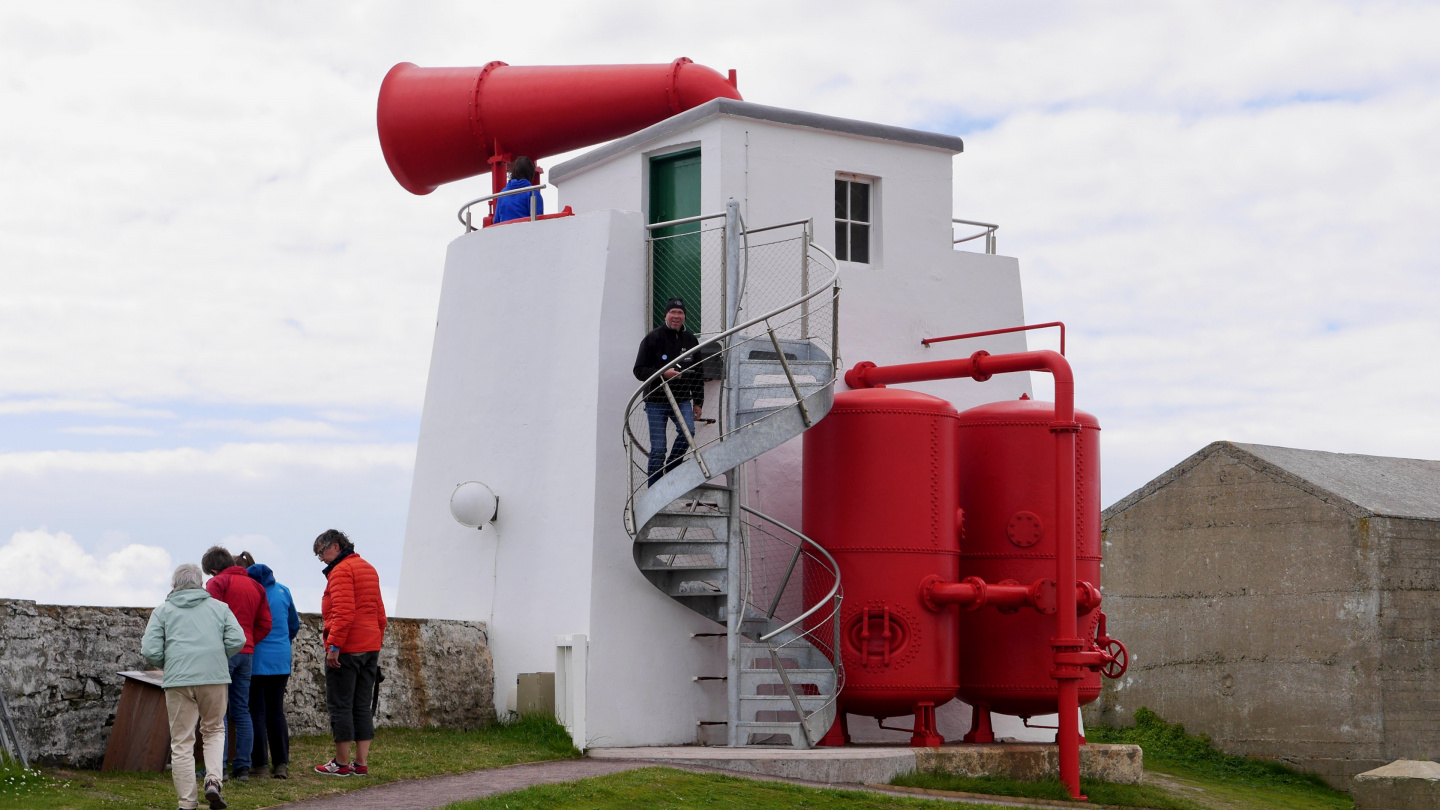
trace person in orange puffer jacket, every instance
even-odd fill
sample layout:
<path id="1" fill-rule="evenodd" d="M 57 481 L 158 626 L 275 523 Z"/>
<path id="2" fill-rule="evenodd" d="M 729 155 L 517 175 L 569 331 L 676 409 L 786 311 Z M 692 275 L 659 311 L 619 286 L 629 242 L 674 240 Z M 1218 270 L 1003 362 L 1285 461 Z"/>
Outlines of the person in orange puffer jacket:
<path id="1" fill-rule="evenodd" d="M 378 660 L 386 624 L 386 613 L 375 568 L 355 553 L 353 544 L 344 533 L 331 528 L 316 538 L 313 548 L 318 558 L 326 563 L 324 573 L 328 581 L 321 603 L 326 655 L 326 698 L 335 744 L 335 758 L 315 768 L 316 773 L 338 776 L 368 775 L 368 755 L 374 735 L 373 712 L 380 679 Z M 354 761 L 350 759 L 352 742 L 356 748 Z"/>

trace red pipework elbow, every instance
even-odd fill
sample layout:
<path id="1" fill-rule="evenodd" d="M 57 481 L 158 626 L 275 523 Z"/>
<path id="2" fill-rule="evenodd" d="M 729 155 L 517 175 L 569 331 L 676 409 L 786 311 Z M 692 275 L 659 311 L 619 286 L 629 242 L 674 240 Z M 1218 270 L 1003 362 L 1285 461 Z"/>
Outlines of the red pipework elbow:
<path id="1" fill-rule="evenodd" d="M 852 388 L 871 388 L 894 384 L 946 379 L 969 378 L 984 382 L 994 374 L 1027 371 L 1043 371 L 1051 373 L 1055 380 L 1056 414 L 1057 427 L 1068 430 L 1074 423 L 1074 381 L 1072 369 L 1064 356 L 1048 350 L 992 355 L 982 350 L 966 358 L 880 367 L 871 361 L 861 361 L 845 373 L 845 383 Z"/>

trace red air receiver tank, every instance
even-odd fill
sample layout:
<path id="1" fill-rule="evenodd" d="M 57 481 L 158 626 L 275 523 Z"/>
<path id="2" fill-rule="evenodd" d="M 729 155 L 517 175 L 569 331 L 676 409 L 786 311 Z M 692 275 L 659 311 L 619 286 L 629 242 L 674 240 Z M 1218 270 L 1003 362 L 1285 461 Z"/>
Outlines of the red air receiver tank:
<path id="1" fill-rule="evenodd" d="M 928 575 L 955 582 L 958 572 L 956 429 L 959 415 L 947 401 L 919 392 L 879 388 L 838 392 L 828 415 L 803 435 L 803 531 L 836 558 L 845 587 L 839 631 L 846 680 L 839 711 L 882 718 L 911 714 L 922 703 L 941 705 L 954 698 L 959 665 L 955 643 L 958 619 L 956 610 L 927 610 L 917 586 Z M 926 724 L 933 736 L 933 710 Z"/>
<path id="2" fill-rule="evenodd" d="M 1053 403 L 1026 400 L 989 403 L 962 412 L 958 420 L 959 504 L 964 514 L 959 577 L 978 577 L 987 583 L 1031 585 L 1042 579 L 1054 583 L 1057 543 L 1055 440 L 1050 429 L 1056 418 Z M 1057 712 L 1058 686 L 1052 676 L 1053 656 L 1050 641 L 1056 632 L 1054 588 L 1052 584 L 1040 610 L 1029 608 L 1002 612 L 991 608 L 962 613 L 960 627 L 959 697 L 965 702 L 998 713 L 1026 717 Z M 1099 423 L 1093 415 L 1075 410 L 1075 420 L 1082 426 L 1076 441 L 1077 581 L 1100 587 L 1100 510 Z M 1100 611 L 1081 602 L 1078 622 L 1081 638 L 1094 638 Z M 1079 704 L 1092 702 L 1100 692 L 1100 673 L 1089 669 L 1079 684 Z"/>

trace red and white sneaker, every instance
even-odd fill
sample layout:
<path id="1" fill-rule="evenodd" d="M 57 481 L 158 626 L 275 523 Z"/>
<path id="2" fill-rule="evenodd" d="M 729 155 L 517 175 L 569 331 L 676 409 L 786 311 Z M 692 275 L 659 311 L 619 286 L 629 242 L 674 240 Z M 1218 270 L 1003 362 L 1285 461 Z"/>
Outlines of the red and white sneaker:
<path id="1" fill-rule="evenodd" d="M 353 761 L 348 765 L 351 775 L 360 776 L 364 776 L 368 775 L 368 765 L 360 765 Z"/>
<path id="2" fill-rule="evenodd" d="M 315 772 L 324 775 L 340 776 L 347 777 L 352 775 L 351 766 L 338 764 L 332 757 L 332 760 L 325 764 L 314 767 Z"/>

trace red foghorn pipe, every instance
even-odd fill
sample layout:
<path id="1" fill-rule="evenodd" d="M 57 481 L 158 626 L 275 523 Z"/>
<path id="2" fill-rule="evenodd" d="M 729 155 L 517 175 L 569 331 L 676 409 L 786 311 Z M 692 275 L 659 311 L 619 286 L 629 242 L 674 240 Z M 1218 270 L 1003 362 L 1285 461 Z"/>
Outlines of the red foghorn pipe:
<path id="1" fill-rule="evenodd" d="M 852 388 L 867 388 L 893 384 L 968 377 L 983 382 L 995 374 L 1041 370 L 1052 374 L 1055 386 L 1055 420 L 1050 427 L 1056 438 L 1057 513 L 1060 530 L 1056 562 L 1057 602 L 1057 633 L 1051 644 L 1054 657 L 1053 677 L 1057 679 L 1059 696 L 1057 741 L 1060 776 L 1073 798 L 1081 799 L 1079 773 L 1078 685 L 1085 671 L 1079 661 L 1086 645 L 1078 636 L 1076 566 L 1077 543 L 1075 492 L 1075 441 L 1080 427 L 1074 415 L 1074 381 L 1071 367 L 1062 355 L 1049 350 L 993 355 L 981 350 L 967 358 L 880 367 L 866 360 L 845 373 L 845 383 Z"/>

